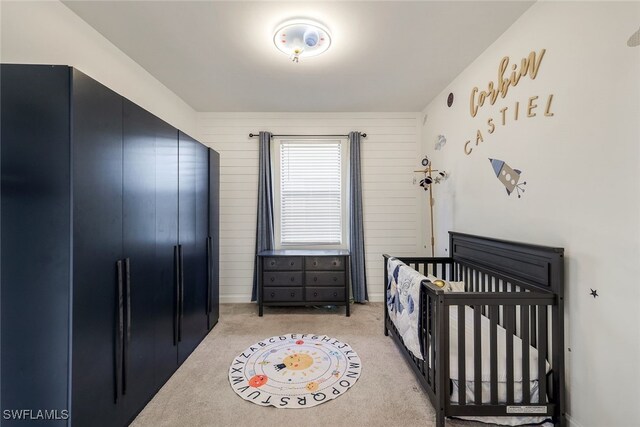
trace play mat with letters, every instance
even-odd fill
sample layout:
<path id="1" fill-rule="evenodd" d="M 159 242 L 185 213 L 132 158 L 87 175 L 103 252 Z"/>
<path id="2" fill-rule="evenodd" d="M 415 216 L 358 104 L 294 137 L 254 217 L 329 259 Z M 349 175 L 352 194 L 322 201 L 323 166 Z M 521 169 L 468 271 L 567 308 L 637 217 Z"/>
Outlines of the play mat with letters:
<path id="1" fill-rule="evenodd" d="M 277 408 L 303 408 L 312 407 L 336 398 L 344 393 L 355 384 L 361 373 L 361 362 L 357 354 L 350 345 L 337 339 L 323 335 L 291 333 L 267 338 L 252 345 L 234 358 L 229 371 L 229 381 L 234 391 L 244 399 L 262 406 L 273 406 Z"/>

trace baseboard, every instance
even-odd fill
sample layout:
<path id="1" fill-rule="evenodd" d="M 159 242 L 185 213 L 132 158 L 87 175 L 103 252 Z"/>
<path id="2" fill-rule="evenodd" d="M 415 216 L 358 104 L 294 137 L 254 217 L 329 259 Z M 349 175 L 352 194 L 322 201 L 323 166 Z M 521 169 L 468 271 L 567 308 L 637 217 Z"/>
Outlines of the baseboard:
<path id="1" fill-rule="evenodd" d="M 251 294 L 232 294 L 230 295 L 220 295 L 220 303 L 251 303 Z M 384 293 L 369 293 L 369 302 L 380 302 L 384 301 Z"/>
<path id="2" fill-rule="evenodd" d="M 234 294 L 230 295 L 220 295 L 220 303 L 251 303 L 251 295 L 249 294 Z"/>
<path id="3" fill-rule="evenodd" d="M 566 418 L 569 426 L 572 427 L 583 427 L 582 424 L 579 423 L 575 420 L 568 414 L 566 414 Z"/>
<path id="4" fill-rule="evenodd" d="M 369 301 L 372 302 L 383 302 L 384 300 L 384 293 L 369 293 Z"/>

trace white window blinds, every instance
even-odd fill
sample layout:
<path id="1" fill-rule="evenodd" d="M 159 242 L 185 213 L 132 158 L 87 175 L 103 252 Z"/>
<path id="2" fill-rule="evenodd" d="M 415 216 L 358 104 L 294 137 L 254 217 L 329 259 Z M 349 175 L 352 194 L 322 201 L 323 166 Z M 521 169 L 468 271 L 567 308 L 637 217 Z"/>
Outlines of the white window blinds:
<path id="1" fill-rule="evenodd" d="M 342 162 L 340 141 L 316 141 L 312 142 L 288 141 L 280 141 L 280 148 L 280 222 L 281 244 L 286 245 L 342 244 Z"/>

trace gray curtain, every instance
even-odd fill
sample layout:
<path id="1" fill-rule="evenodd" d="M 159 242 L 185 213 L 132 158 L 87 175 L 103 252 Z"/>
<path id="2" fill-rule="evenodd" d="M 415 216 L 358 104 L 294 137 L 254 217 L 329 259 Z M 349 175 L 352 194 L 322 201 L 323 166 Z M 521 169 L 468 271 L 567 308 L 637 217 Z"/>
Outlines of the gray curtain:
<path id="1" fill-rule="evenodd" d="M 366 302 L 368 298 L 365 269 L 365 255 L 362 202 L 361 170 L 360 149 L 360 144 L 361 134 L 358 132 L 350 132 L 349 136 L 350 148 L 350 190 L 349 195 L 350 199 L 349 228 L 350 236 L 349 240 L 350 246 L 350 262 L 352 293 L 353 298 L 355 302 L 360 303 Z"/>
<path id="2" fill-rule="evenodd" d="M 275 246 L 274 239 L 273 191 L 271 169 L 271 133 L 261 131 L 259 134 L 259 176 L 257 218 L 256 241 L 256 255 L 260 252 L 267 250 L 273 250 Z M 252 301 L 257 301 L 257 255 L 254 259 L 254 267 L 252 297 Z"/>

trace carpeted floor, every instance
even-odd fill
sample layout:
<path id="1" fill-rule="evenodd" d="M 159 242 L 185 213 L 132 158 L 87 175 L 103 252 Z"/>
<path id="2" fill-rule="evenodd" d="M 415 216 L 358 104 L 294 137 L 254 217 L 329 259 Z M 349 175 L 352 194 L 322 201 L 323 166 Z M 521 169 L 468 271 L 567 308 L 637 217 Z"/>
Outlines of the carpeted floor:
<path id="1" fill-rule="evenodd" d="M 265 316 L 259 318 L 255 304 L 222 304 L 219 323 L 132 423 L 136 427 L 185 426 L 230 426 L 297 426 L 379 426 L 426 427 L 436 425 L 431 404 L 392 339 L 383 335 L 383 303 L 370 303 L 365 305 L 352 305 L 351 318 L 344 317 L 344 306 L 332 309 L 295 307 L 287 308 L 265 307 Z M 348 392 L 336 399 L 312 408 L 298 409 L 279 409 L 252 404 L 238 397 L 228 383 L 228 369 L 234 357 L 249 345 L 265 338 L 289 332 L 327 334 L 350 344 L 362 359 L 362 373 L 360 379 Z M 447 426 L 465 427 L 488 426 L 483 424 L 448 419 Z"/>

